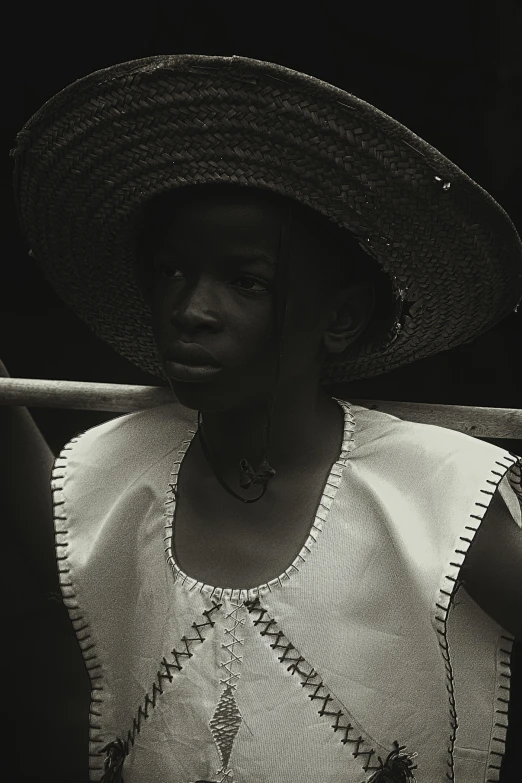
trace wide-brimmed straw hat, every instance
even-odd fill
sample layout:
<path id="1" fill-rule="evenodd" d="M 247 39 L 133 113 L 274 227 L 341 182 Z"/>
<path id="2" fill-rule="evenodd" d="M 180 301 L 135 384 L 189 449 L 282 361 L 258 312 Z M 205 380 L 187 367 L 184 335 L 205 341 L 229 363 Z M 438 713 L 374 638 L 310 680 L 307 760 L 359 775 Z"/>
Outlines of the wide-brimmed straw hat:
<path id="1" fill-rule="evenodd" d="M 326 361 L 321 381 L 331 384 L 374 376 L 469 341 L 493 327 L 516 308 L 522 297 L 522 244 L 512 222 L 499 203 L 440 152 L 397 121 L 361 99 L 319 79 L 276 64 L 240 56 L 180 55 L 149 57 L 110 66 L 79 79 L 48 100 L 20 131 L 13 151 L 15 200 L 22 229 L 32 252 L 55 291 L 101 339 L 143 371 L 166 378 L 154 339 L 150 310 L 136 278 L 136 228 L 143 203 L 163 191 L 200 183 L 230 183 L 273 191 L 305 204 L 352 233 L 389 276 L 395 301 L 389 323 L 351 355 L 336 354 Z"/>

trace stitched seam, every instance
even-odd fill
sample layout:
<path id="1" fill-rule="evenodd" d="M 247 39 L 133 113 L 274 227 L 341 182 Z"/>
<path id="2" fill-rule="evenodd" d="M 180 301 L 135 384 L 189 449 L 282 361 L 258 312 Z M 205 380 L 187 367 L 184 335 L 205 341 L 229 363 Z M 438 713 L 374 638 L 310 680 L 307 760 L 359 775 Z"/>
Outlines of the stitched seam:
<path id="1" fill-rule="evenodd" d="M 119 737 L 104 747 L 108 754 L 108 749 L 116 747 L 115 760 L 120 770 L 125 759 L 134 745 L 137 735 L 141 732 L 142 722 L 148 718 L 151 712 L 155 707 L 159 696 L 163 695 L 164 691 L 163 686 L 166 679 L 170 685 L 174 679 L 174 675 L 178 673 L 184 668 L 185 662 L 179 663 L 183 658 L 189 659 L 193 657 L 192 646 L 196 643 L 203 643 L 207 637 L 202 635 L 201 629 L 208 627 L 213 628 L 216 622 L 211 619 L 212 614 L 221 608 L 223 604 L 212 601 L 212 608 L 203 611 L 202 615 L 206 618 L 205 622 L 199 623 L 193 622 L 191 627 L 195 633 L 190 636 L 184 635 L 181 639 L 182 649 L 173 648 L 170 653 L 173 659 L 169 661 L 163 656 L 154 681 L 138 708 L 131 727 L 127 732 L 126 738 L 123 742 Z M 106 768 L 106 773 L 110 771 Z"/>
<path id="2" fill-rule="evenodd" d="M 383 768 L 384 761 L 369 744 L 369 738 L 349 713 L 337 698 L 332 694 L 324 683 L 320 675 L 304 658 L 278 627 L 276 621 L 269 616 L 267 610 L 262 607 L 258 596 L 250 601 L 245 601 L 245 605 L 253 619 L 253 625 L 260 628 L 260 635 L 275 639 L 268 645 L 274 650 L 283 651 L 277 658 L 282 664 L 289 664 L 286 669 L 292 675 L 297 674 L 301 681 L 301 687 L 310 689 L 307 697 L 312 701 L 323 702 L 317 712 L 321 717 L 332 718 L 334 722 L 330 724 L 334 733 L 341 732 L 341 743 L 345 745 L 351 743 L 356 747 L 349 752 L 356 759 L 366 756 L 366 761 L 360 762 L 364 772 L 380 772 Z M 348 736 L 355 731 L 355 737 Z M 411 754 L 412 758 L 418 754 Z"/>
<path id="3" fill-rule="evenodd" d="M 219 679 L 222 686 L 220 698 L 208 725 L 221 760 L 221 768 L 215 772 L 220 778 L 220 783 L 233 783 L 233 770 L 228 767 L 233 748 L 234 742 L 243 720 L 234 695 L 240 675 L 240 670 L 243 659 L 241 652 L 244 639 L 240 635 L 241 628 L 245 623 L 245 616 L 244 603 L 239 596 L 235 602 L 230 596 L 230 603 L 233 609 L 225 615 L 225 620 L 232 619 L 232 628 L 223 627 L 225 641 L 221 643 L 221 648 L 224 652 L 220 666 L 224 671 L 224 679 Z M 242 608 L 242 616 L 238 616 Z M 240 592 L 234 591 L 236 595 Z"/>
<path id="4" fill-rule="evenodd" d="M 63 601 L 66 608 L 81 651 L 91 684 L 89 711 L 89 764 L 88 771 L 96 775 L 103 768 L 98 746 L 103 742 L 102 729 L 99 719 L 103 704 L 103 669 L 95 650 L 95 642 L 88 622 L 79 607 L 75 585 L 71 577 L 71 570 L 68 558 L 69 538 L 69 531 L 65 526 L 67 522 L 67 515 L 63 513 L 65 509 L 64 481 L 66 477 L 68 454 L 86 433 L 82 433 L 76 437 L 71 439 L 62 449 L 53 464 L 51 481 L 55 546 L 60 587 Z"/>
<path id="5" fill-rule="evenodd" d="M 234 690 L 237 686 L 237 681 L 239 678 L 240 674 L 233 671 L 233 666 L 236 662 L 240 665 L 244 657 L 236 653 L 234 649 L 237 645 L 243 645 L 244 639 L 239 638 L 237 634 L 240 626 L 244 625 L 245 620 L 238 617 L 239 610 L 244 606 L 244 602 L 235 603 L 231 600 L 230 602 L 234 608 L 231 612 L 226 615 L 226 619 L 232 617 L 233 627 L 230 629 L 224 628 L 225 637 L 232 640 L 221 644 L 222 649 L 226 650 L 229 657 L 228 660 L 224 661 L 219 665 L 226 670 L 228 676 L 220 682 L 226 687 L 227 685 Z"/>
<path id="6" fill-rule="evenodd" d="M 499 779 L 499 774 L 501 767 L 502 759 L 504 755 L 507 736 L 511 673 L 510 660 L 514 640 L 512 636 L 501 635 L 498 640 L 497 647 L 497 654 L 496 693 L 494 718 L 488 755 L 488 762 L 486 783 L 497 783 Z"/>
<path id="7" fill-rule="evenodd" d="M 487 505 L 478 501 L 473 504 L 483 511 L 479 514 L 470 514 L 470 518 L 478 521 L 465 526 L 466 530 L 471 531 L 465 536 L 459 536 L 459 540 L 464 543 L 454 550 L 455 556 L 449 564 L 454 569 L 452 573 L 444 575 L 444 585 L 447 589 L 439 589 L 437 598 L 435 602 L 435 611 L 433 621 L 446 672 L 446 686 L 448 694 L 451 732 L 447 763 L 448 769 L 446 773 L 447 779 L 453 783 L 455 779 L 454 756 L 454 748 L 458 723 L 455 699 L 455 685 L 453 669 L 451 662 L 447 631 L 447 622 L 450 607 L 460 584 L 459 579 L 460 572 L 466 555 L 494 494 L 489 490 L 478 490 L 490 496 Z M 505 465 L 495 459 L 495 465 L 503 468 L 503 474 L 492 468 L 490 472 L 494 479 L 486 479 L 486 483 L 497 488 L 503 476 L 511 468 L 512 464 Z M 505 452 L 505 459 L 508 459 L 509 452 Z M 499 778 L 490 778 L 496 782 Z"/>
<path id="8" fill-rule="evenodd" d="M 164 655 L 152 687 L 152 699 L 147 692 L 143 704 L 139 706 L 136 716 L 133 720 L 132 728 L 128 732 L 124 744 L 126 756 L 134 744 L 137 735 L 141 729 L 141 721 L 148 718 L 148 706 L 155 707 L 158 694 L 163 695 L 162 682 L 167 679 L 170 685 L 174 678 L 171 669 L 178 673 L 184 668 L 179 659 L 185 658 L 190 659 L 194 654 L 191 648 L 195 642 L 203 643 L 207 637 L 202 636 L 200 629 L 207 627 L 213 628 L 215 623 L 211 618 L 212 613 L 220 609 L 222 605 L 213 601 L 212 608 L 202 613 L 206 620 L 202 623 L 192 623 L 191 628 L 195 631 L 196 637 L 188 637 L 184 635 L 181 639 L 185 649 L 178 650 L 174 647 L 170 653 L 174 660 L 169 663 Z"/>

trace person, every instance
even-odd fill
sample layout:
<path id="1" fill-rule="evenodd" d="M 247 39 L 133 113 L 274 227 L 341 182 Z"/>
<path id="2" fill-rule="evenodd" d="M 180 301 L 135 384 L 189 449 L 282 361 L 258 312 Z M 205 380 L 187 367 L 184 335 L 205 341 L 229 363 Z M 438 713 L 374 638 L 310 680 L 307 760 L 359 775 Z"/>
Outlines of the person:
<path id="1" fill-rule="evenodd" d="M 492 198 L 438 151 L 374 107 L 332 85 L 276 64 L 236 56 L 170 55 L 118 64 L 81 78 L 53 98 L 22 128 L 15 149 L 15 200 L 26 239 L 52 285 L 93 331 L 141 368 L 170 383 L 173 403 L 118 417 L 73 437 L 54 461 L 51 483 L 59 585 L 90 677 L 89 774 L 91 781 L 286 783 L 296 781 L 369 782 L 498 780 L 506 738 L 511 647 L 522 633 L 519 570 L 522 563 L 520 456 L 443 427 L 411 423 L 328 394 L 328 386 L 378 374 L 473 339 L 517 308 L 522 296 L 522 245 L 510 218 Z"/>

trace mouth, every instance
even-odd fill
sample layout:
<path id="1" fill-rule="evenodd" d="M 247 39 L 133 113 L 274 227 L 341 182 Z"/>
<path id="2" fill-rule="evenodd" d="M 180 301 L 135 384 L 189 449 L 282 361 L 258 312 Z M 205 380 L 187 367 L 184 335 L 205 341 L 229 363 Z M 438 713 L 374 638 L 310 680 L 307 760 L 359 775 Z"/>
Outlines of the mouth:
<path id="1" fill-rule="evenodd" d="M 220 365 L 211 353 L 201 346 L 195 343 L 186 343 L 180 341 L 163 353 L 163 358 L 166 363 L 172 362 L 180 365 L 197 368 L 208 367 L 219 369 Z"/>
<path id="2" fill-rule="evenodd" d="M 195 382 L 208 380 L 221 372 L 221 367 L 217 367 L 212 365 L 192 365 L 184 364 L 170 359 L 164 361 L 164 368 L 167 375 L 172 379 L 188 382 Z"/>

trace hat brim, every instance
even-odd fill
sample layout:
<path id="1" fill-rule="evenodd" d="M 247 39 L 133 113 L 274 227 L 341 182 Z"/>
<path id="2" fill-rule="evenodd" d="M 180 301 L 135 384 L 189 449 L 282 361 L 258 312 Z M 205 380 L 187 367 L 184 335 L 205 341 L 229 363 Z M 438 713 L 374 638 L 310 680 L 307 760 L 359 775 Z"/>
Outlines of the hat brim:
<path id="1" fill-rule="evenodd" d="M 270 190 L 302 202 L 353 233 L 389 276 L 398 301 L 398 315 L 388 331 L 363 344 L 354 356 L 337 355 L 326 361 L 321 381 L 330 384 L 371 377 L 474 339 L 508 315 L 522 298 L 522 243 L 509 216 L 489 194 L 431 145 L 373 106 L 332 85 L 280 65 L 238 56 L 175 55 L 152 57 L 111 66 L 76 81 L 49 100 L 22 128 L 13 151 L 15 199 L 21 224 L 31 249 L 57 293 L 99 337 L 145 372 L 166 378 L 153 336 L 150 310 L 136 279 L 136 226 L 143 203 L 163 191 L 199 183 L 226 182 Z"/>

